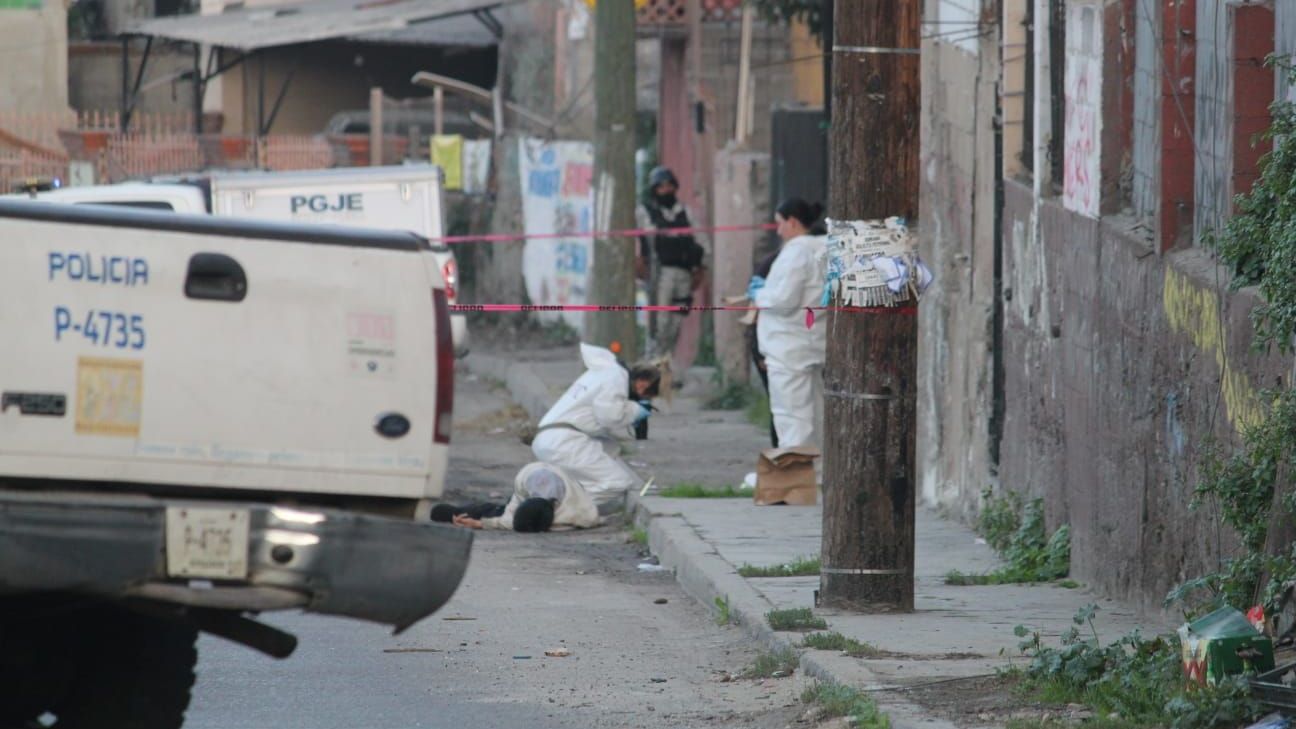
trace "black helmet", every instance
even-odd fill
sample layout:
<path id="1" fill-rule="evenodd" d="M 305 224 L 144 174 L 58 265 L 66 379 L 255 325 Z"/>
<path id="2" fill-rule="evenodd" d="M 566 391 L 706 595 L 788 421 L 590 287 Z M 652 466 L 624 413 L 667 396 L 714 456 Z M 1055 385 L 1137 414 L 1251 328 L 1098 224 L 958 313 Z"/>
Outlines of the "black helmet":
<path id="1" fill-rule="evenodd" d="M 654 189 L 659 185 L 665 183 L 670 183 L 678 188 L 679 184 L 677 179 L 673 172 L 668 168 L 664 166 L 657 166 L 650 171 L 648 179 L 648 186 L 650 190 Z"/>

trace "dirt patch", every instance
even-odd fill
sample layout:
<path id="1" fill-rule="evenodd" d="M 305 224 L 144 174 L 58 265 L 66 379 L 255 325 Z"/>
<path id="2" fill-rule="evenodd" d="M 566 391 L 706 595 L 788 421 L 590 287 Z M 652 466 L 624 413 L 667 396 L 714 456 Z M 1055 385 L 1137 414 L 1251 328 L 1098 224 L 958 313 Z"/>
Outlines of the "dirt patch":
<path id="1" fill-rule="evenodd" d="M 1087 712 L 1081 707 L 1062 707 L 1037 703 L 1024 698 L 1018 688 L 1020 679 L 997 675 L 937 681 L 913 686 L 904 690 L 901 695 L 939 717 L 961 727 L 1003 727 L 1011 719 L 1036 719 L 1047 718 L 1063 721 L 1084 719 Z"/>
<path id="2" fill-rule="evenodd" d="M 947 661 L 983 659 L 988 657 L 978 653 L 957 652 L 938 654 L 912 654 L 880 650 L 868 655 L 868 659 L 887 660 L 924 661 Z"/>
<path id="3" fill-rule="evenodd" d="M 503 408 L 455 425 L 461 430 L 496 436 L 514 435 L 519 436 L 531 428 L 530 416 L 524 408 L 515 404 Z"/>

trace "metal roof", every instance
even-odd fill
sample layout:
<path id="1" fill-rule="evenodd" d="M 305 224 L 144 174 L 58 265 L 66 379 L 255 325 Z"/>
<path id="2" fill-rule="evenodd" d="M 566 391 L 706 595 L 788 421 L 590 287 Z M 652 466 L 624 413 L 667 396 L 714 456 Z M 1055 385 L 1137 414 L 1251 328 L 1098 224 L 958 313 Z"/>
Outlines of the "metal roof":
<path id="1" fill-rule="evenodd" d="M 340 38 L 382 42 L 383 35 L 399 32 L 392 42 L 410 42 L 420 37 L 418 23 L 454 20 L 457 27 L 464 28 L 459 22 L 470 21 L 482 28 L 482 32 L 456 37 L 429 29 L 423 36 L 430 39 L 426 44 L 482 46 L 481 36 L 490 37 L 490 32 L 468 14 L 505 5 L 510 0 L 308 0 L 294 3 L 267 5 L 231 4 L 220 14 L 156 18 L 139 23 L 127 31 L 128 35 L 151 36 L 249 51 L 264 48 Z"/>

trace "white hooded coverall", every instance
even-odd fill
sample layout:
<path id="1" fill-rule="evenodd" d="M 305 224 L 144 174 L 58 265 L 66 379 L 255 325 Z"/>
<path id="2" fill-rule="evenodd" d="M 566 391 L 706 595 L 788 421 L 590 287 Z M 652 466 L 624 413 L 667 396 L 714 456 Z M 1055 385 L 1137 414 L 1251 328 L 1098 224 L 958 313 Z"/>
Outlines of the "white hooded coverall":
<path id="1" fill-rule="evenodd" d="M 823 395 L 823 367 L 826 357 L 826 326 L 823 316 L 816 315 L 813 328 L 806 327 L 806 308 L 820 305 L 826 274 L 825 237 L 804 235 L 786 241 L 773 263 L 764 286 L 756 292 L 755 305 L 761 308 L 757 321 L 757 344 L 765 359 L 769 381 L 770 405 L 780 447 L 819 446 Z"/>
<path id="2" fill-rule="evenodd" d="M 557 501 L 552 527 L 555 531 L 576 528 L 591 528 L 599 525 L 600 521 L 597 507 L 581 485 L 560 468 L 550 463 L 534 462 L 523 467 L 515 477 L 515 492 L 500 517 L 482 519 L 483 529 L 495 529 L 512 530 L 514 514 L 522 502 L 532 497 L 550 498 Z M 558 488 L 554 489 L 554 479 Z"/>
<path id="3" fill-rule="evenodd" d="M 580 350 L 586 369 L 539 422 L 540 431 L 531 444 L 537 460 L 558 465 L 572 478 L 579 482 L 598 505 L 615 503 L 627 490 L 640 486 L 640 479 L 629 467 L 605 450 L 605 446 L 616 447 L 616 431 L 628 429 L 640 411 L 640 405 L 629 398 L 629 374 L 608 349 L 582 344 Z"/>

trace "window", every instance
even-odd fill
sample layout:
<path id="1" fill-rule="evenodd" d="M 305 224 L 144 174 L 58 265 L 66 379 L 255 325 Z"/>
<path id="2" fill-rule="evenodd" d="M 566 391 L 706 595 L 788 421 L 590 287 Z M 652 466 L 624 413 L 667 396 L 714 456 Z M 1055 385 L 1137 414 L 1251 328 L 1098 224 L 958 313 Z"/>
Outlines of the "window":
<path id="1" fill-rule="evenodd" d="M 1066 33 L 1067 13 L 1066 0 L 1049 0 L 1050 16 L 1048 20 L 1049 39 L 1050 73 L 1049 83 L 1051 107 L 1051 138 L 1048 152 L 1054 193 L 1061 194 L 1063 185 L 1064 173 L 1065 109 Z"/>

